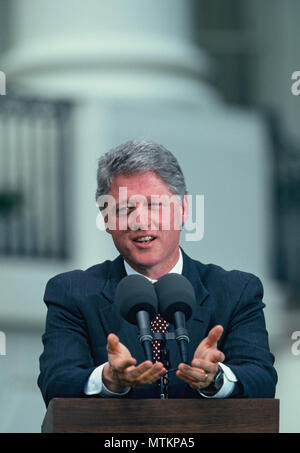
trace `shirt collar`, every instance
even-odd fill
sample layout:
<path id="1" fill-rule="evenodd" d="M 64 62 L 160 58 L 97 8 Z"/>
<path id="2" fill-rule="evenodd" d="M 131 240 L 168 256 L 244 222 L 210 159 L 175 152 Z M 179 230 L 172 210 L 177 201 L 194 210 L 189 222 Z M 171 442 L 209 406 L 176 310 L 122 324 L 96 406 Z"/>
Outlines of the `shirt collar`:
<path id="1" fill-rule="evenodd" d="M 175 265 L 168 273 L 173 273 L 182 274 L 183 262 L 182 254 L 180 248 L 179 249 L 179 258 L 176 264 Z M 133 275 L 135 274 L 142 275 L 148 279 L 151 283 L 154 283 L 158 281 L 154 279 L 152 279 L 140 273 L 135 270 L 124 260 L 124 264 L 127 275 Z"/>

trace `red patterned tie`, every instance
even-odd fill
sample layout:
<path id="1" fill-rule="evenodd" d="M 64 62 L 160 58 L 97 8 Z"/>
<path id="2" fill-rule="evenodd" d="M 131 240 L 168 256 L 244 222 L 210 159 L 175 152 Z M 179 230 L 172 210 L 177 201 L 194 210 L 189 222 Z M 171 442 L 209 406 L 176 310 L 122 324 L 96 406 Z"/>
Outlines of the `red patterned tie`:
<path id="1" fill-rule="evenodd" d="M 152 332 L 164 333 L 168 332 L 168 325 L 167 321 L 164 320 L 160 314 L 157 314 L 155 318 L 151 321 L 151 328 Z M 160 361 L 161 357 L 161 341 L 159 340 L 154 340 L 152 341 L 153 361 L 155 362 Z"/>

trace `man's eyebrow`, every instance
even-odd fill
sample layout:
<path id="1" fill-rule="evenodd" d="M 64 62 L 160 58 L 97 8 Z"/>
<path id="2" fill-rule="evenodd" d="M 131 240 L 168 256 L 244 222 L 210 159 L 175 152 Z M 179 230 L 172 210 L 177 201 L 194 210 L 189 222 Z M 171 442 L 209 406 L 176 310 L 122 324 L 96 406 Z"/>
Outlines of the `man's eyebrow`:
<path id="1" fill-rule="evenodd" d="M 161 201 L 160 197 L 162 196 L 160 195 L 155 194 L 147 195 L 141 195 L 137 194 L 132 196 L 126 200 L 123 200 L 116 203 L 116 208 L 125 207 L 135 207 L 137 202 L 142 201 L 138 198 L 142 196 L 144 200 L 145 200 L 149 203 L 157 201 L 157 199 Z"/>

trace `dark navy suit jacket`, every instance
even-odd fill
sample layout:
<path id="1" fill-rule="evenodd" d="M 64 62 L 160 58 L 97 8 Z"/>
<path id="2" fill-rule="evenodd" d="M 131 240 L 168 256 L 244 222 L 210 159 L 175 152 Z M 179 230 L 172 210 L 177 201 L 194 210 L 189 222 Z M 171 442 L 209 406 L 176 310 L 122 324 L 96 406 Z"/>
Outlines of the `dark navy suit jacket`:
<path id="1" fill-rule="evenodd" d="M 107 335 L 112 332 L 116 334 L 139 363 L 145 360 L 142 348 L 137 340 L 138 330 L 136 326 L 130 324 L 121 317 L 114 303 L 115 290 L 119 282 L 126 274 L 123 262 L 123 258 L 120 256 L 113 261 L 105 261 L 86 270 L 75 270 L 57 275 L 47 282 L 44 298 L 48 308 L 45 332 L 43 336 L 44 350 L 40 358 L 40 372 L 38 383 L 46 405 L 55 397 L 83 397 L 84 386 L 95 367 L 107 361 L 106 342 Z M 240 381 L 231 397 L 246 398 L 274 398 L 277 379 L 276 371 L 273 367 L 274 358 L 269 349 L 268 339 L 263 312 L 263 288 L 259 279 L 254 275 L 239 271 L 226 271 L 220 267 L 212 264 L 206 265 L 192 259 L 183 252 L 183 275 L 189 279 L 195 289 L 197 308 L 192 318 L 186 323 L 191 339 L 189 346 L 190 360 L 201 341 L 215 325 L 220 324 L 224 327 L 224 332 L 218 344 L 219 349 L 223 351 L 226 358 L 224 363 L 230 367 Z M 177 378 L 175 373 L 170 373 L 169 398 L 201 398 L 199 393 Z M 159 394 L 157 382 L 143 388 L 131 390 L 126 398 L 157 398 Z M 176 367 L 181 362 L 178 348 L 175 340 L 169 340 L 168 345 L 170 352 L 170 369 Z"/>

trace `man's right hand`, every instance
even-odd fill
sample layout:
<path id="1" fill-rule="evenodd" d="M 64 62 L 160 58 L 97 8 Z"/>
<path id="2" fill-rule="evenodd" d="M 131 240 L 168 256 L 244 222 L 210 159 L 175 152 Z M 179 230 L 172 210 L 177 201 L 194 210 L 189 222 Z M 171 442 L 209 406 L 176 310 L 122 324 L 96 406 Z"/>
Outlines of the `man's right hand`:
<path id="1" fill-rule="evenodd" d="M 131 355 L 128 349 L 123 345 L 115 334 L 109 334 L 107 340 L 108 363 L 103 368 L 102 380 L 107 389 L 116 393 L 121 393 L 124 389 L 129 387 L 136 388 L 148 385 L 154 382 L 166 373 L 166 370 L 160 362 L 156 362 L 155 364 L 148 360 L 135 367 L 137 361 Z"/>

